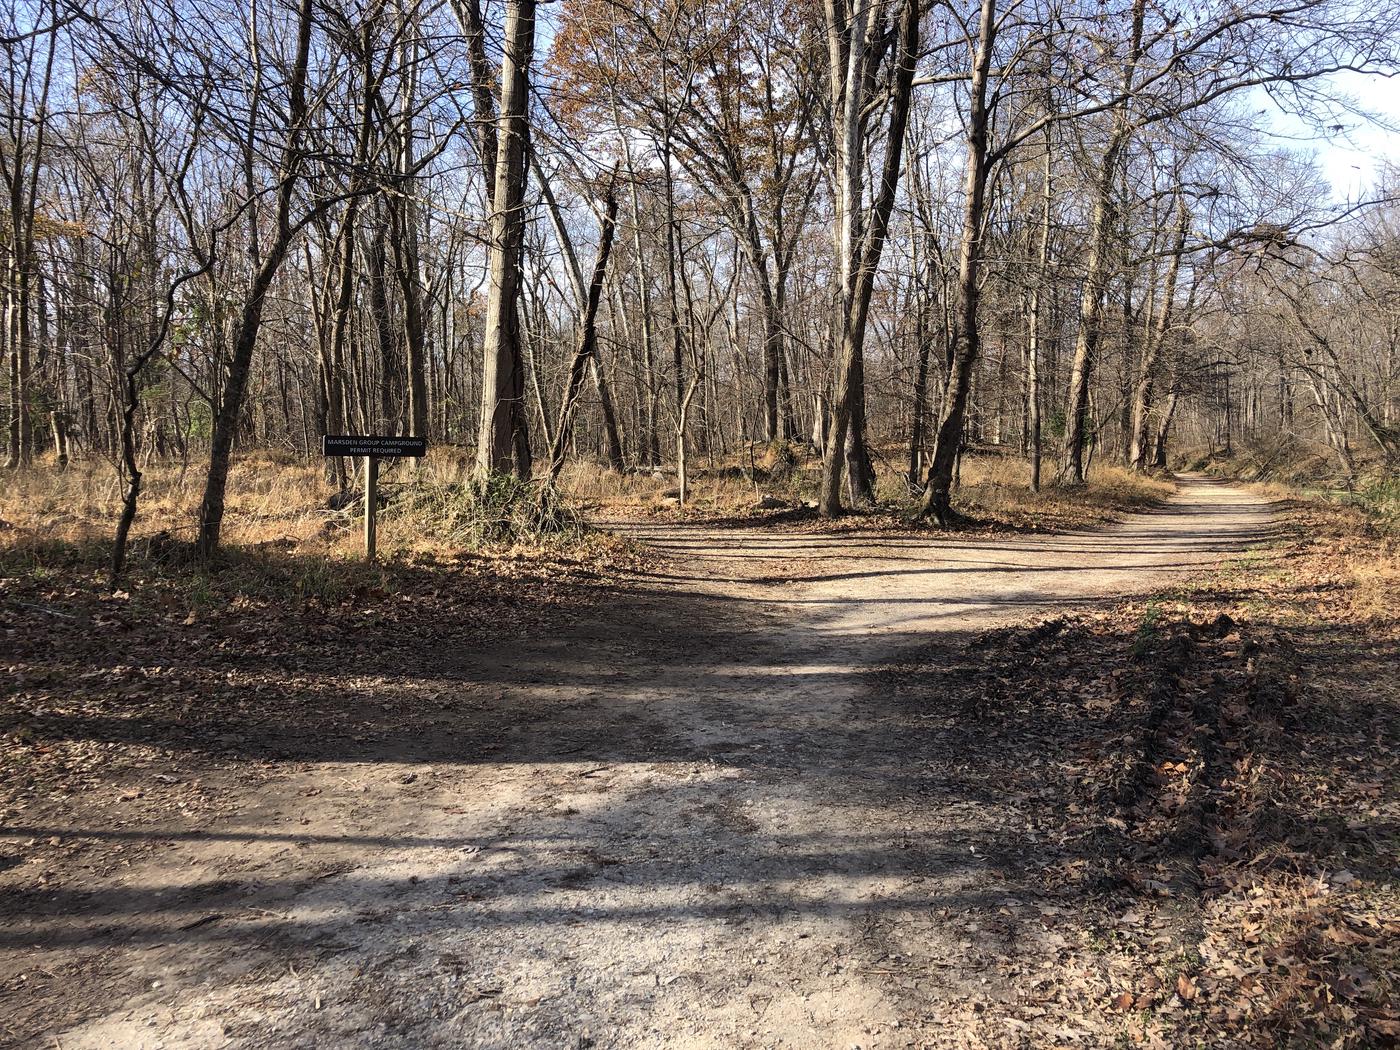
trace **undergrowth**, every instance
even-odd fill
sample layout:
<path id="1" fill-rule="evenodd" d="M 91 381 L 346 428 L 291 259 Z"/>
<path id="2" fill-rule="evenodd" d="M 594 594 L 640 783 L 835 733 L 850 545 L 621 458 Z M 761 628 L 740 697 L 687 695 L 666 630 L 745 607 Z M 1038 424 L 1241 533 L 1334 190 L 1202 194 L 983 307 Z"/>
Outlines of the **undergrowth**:
<path id="1" fill-rule="evenodd" d="M 1400 475 L 1390 475 L 1377 478 L 1359 487 L 1356 493 L 1356 502 L 1387 531 L 1393 533 L 1400 533 Z"/>
<path id="2" fill-rule="evenodd" d="M 499 474 L 484 481 L 449 482 L 425 481 L 405 485 L 390 504 L 393 533 L 403 540 L 415 535 L 430 537 L 435 542 L 468 548 L 581 539 L 588 528 L 578 511 L 551 486 L 543 486 L 511 476 Z"/>
<path id="3" fill-rule="evenodd" d="M 383 558 L 429 553 L 444 557 L 466 552 L 497 552 L 517 547 L 577 548 L 582 555 L 595 546 L 577 509 L 556 491 L 510 477 L 497 477 L 484 484 L 471 480 L 469 466 L 445 449 L 414 466 L 406 460 L 381 463 L 378 551 Z M 294 590 L 321 591 L 337 586 L 320 579 L 350 571 L 363 557 L 363 488 L 340 491 L 326 481 L 322 465 L 254 451 L 237 459 L 228 484 L 222 551 L 215 564 L 221 572 L 236 575 L 273 553 L 307 558 L 306 569 L 287 582 Z M 5 573 L 95 569 L 107 563 L 123 490 L 110 463 L 89 459 L 59 473 L 43 467 L 9 474 L 0 490 L 0 565 Z M 130 562 L 146 571 L 193 573 L 205 568 L 191 563 L 201 489 L 200 472 L 174 463 L 148 466 L 129 551 Z"/>

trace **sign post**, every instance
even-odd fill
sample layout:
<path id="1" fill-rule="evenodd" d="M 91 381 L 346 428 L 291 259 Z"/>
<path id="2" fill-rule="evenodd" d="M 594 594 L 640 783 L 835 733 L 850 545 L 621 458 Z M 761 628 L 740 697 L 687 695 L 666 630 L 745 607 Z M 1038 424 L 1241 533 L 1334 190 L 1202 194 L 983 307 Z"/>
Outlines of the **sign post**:
<path id="1" fill-rule="evenodd" d="M 323 453 L 327 456 L 345 456 L 363 458 L 365 475 L 365 512 L 364 533 L 366 560 L 373 563 L 376 553 L 378 494 L 378 459 L 388 457 L 420 457 L 426 453 L 426 439 L 417 437 L 372 435 L 324 435 L 323 440 Z"/>
<path id="2" fill-rule="evenodd" d="M 377 456 L 365 456 L 364 460 L 365 480 L 365 505 L 364 536 L 366 560 L 371 563 L 375 560 L 376 552 L 378 460 Z"/>

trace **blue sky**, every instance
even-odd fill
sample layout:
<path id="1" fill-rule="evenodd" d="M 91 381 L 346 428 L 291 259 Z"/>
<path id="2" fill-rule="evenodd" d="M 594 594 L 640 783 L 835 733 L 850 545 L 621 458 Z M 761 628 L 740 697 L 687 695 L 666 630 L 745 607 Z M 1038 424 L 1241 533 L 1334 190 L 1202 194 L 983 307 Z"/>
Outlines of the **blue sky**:
<path id="1" fill-rule="evenodd" d="M 1374 122 L 1349 117 L 1347 131 L 1327 138 L 1318 137 L 1298 119 L 1281 113 L 1275 115 L 1273 122 L 1280 134 L 1279 143 L 1314 156 L 1338 200 L 1357 200 L 1375 191 L 1378 173 L 1387 161 L 1394 166 L 1400 166 L 1400 131 L 1394 130 L 1400 127 L 1400 79 L 1375 76 L 1347 75 L 1337 78 L 1337 85 L 1377 118 Z"/>

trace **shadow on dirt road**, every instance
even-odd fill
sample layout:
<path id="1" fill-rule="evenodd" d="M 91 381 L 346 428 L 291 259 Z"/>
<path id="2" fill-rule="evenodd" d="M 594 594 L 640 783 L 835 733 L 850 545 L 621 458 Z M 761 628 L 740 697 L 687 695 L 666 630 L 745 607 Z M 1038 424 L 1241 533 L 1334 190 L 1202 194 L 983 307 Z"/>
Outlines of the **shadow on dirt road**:
<path id="1" fill-rule="evenodd" d="M 283 692 L 222 721 L 135 723 L 117 707 L 100 717 L 49 718 L 34 732 L 119 746 L 129 739 L 163 738 L 182 781 L 218 758 L 235 804 L 204 822 L 173 806 L 159 826 L 115 827 L 19 820 L 0 830 L 0 844 L 55 838 L 93 852 L 87 875 L 12 883 L 0 945 L 11 1035 L 19 1045 L 213 1047 L 821 1047 L 941 1045 L 957 1033 L 908 1029 L 911 995 L 927 1021 L 944 1006 L 1013 996 L 1011 977 L 994 963 L 1029 926 L 969 929 L 961 917 L 1034 908 L 1025 876 L 1064 859 L 1037 849 L 1038 831 L 1055 822 L 1057 798 L 1010 795 L 1004 788 L 1026 764 L 1015 723 L 984 726 L 952 714 L 907 671 L 911 657 L 999 626 L 1165 587 L 1271 537 L 1268 507 L 1230 487 L 1189 478 L 1172 504 L 1099 532 L 1048 536 L 900 539 L 648 526 L 629 530 L 663 554 L 662 568 L 611 594 L 582 621 L 484 653 L 445 647 L 432 665 L 298 669 Z M 331 717 L 354 691 L 353 717 Z"/>

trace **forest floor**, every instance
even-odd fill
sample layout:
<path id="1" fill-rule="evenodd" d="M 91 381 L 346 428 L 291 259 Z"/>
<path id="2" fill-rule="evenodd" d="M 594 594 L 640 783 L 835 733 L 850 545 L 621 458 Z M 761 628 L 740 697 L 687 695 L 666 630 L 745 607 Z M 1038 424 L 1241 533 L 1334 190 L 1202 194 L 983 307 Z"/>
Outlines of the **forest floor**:
<path id="1" fill-rule="evenodd" d="M 39 1048 L 842 1047 L 1391 1045 L 1396 1037 L 1398 660 L 1396 544 L 1216 482 L 1187 477 L 1167 504 L 1098 530 L 920 536 L 643 522 L 616 526 L 649 554 L 606 567 L 542 560 L 509 588 L 474 560 L 404 570 L 375 594 L 323 588 L 289 613 L 255 597 L 197 612 L 157 590 L 112 598 L 36 572 L 0 590 L 0 629 L 11 650 L 0 734 L 0 1043 Z"/>

